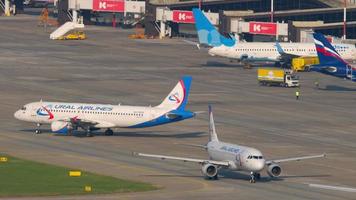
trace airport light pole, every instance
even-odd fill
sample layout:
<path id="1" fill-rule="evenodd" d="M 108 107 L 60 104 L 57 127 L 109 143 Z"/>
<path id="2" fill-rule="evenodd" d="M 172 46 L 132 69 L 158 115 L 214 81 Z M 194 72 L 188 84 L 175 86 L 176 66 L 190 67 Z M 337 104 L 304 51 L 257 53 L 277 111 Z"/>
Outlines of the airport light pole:
<path id="1" fill-rule="evenodd" d="M 274 22 L 274 0 L 271 0 L 271 11 L 270 16 L 271 14 L 270 19 L 271 17 L 271 22 Z"/>
<path id="2" fill-rule="evenodd" d="M 344 0 L 344 13 L 343 28 L 343 39 L 346 40 L 346 30 L 347 32 L 346 28 L 346 24 L 347 18 L 346 20 L 347 14 L 346 10 L 347 4 L 346 0 Z"/>
<path id="3" fill-rule="evenodd" d="M 10 16 L 10 0 L 5 0 L 5 6 L 4 4 L 5 8 L 5 16 Z"/>

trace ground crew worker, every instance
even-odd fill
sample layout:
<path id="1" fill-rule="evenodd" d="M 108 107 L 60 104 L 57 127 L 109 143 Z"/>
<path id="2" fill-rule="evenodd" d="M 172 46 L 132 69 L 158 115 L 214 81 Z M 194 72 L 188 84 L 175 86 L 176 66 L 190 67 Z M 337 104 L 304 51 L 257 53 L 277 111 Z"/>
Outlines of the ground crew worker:
<path id="1" fill-rule="evenodd" d="M 299 96 L 300 94 L 298 90 L 297 90 L 295 94 L 296 96 L 296 100 L 299 100 Z"/>
<path id="2" fill-rule="evenodd" d="M 318 81 L 314 81 L 316 82 L 314 83 L 317 89 L 319 89 L 319 82 Z"/>

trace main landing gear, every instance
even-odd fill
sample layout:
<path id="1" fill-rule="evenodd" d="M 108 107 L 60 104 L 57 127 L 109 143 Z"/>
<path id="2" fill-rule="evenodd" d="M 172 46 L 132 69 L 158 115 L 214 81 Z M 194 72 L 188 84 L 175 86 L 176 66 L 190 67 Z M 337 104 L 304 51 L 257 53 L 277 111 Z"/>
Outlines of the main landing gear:
<path id="1" fill-rule="evenodd" d="M 258 181 L 261 177 L 260 173 L 251 172 L 250 178 L 251 176 L 250 183 L 255 183 L 257 179 Z"/>
<path id="2" fill-rule="evenodd" d="M 112 131 L 110 128 L 108 129 L 103 133 L 107 136 L 111 136 L 114 135 L 113 129 Z"/>
<path id="3" fill-rule="evenodd" d="M 35 134 L 40 134 L 42 131 L 40 129 L 41 124 L 39 123 L 37 123 L 36 126 Z"/>
<path id="4" fill-rule="evenodd" d="M 87 129 L 86 132 L 86 137 L 93 137 L 93 135 L 90 129 Z"/>

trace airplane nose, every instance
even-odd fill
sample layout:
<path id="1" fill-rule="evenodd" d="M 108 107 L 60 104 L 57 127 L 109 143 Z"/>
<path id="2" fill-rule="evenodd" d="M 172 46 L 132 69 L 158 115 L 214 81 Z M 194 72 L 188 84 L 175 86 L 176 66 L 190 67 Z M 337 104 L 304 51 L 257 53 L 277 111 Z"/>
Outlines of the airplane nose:
<path id="1" fill-rule="evenodd" d="M 260 171 L 264 168 L 265 164 L 265 161 L 263 160 L 258 160 L 254 165 L 255 170 L 254 168 L 255 171 Z"/>
<path id="2" fill-rule="evenodd" d="M 259 165 L 258 164 L 259 171 L 263 169 L 265 166 L 265 160 L 260 160 Z"/>
<path id="3" fill-rule="evenodd" d="M 217 54 L 217 52 L 216 47 L 212 47 L 214 48 L 209 49 L 208 54 L 212 56 L 216 56 Z"/>
<path id="4" fill-rule="evenodd" d="M 20 110 L 19 110 L 15 112 L 14 115 L 15 118 L 20 120 L 21 119 L 20 115 L 21 116 Z"/>

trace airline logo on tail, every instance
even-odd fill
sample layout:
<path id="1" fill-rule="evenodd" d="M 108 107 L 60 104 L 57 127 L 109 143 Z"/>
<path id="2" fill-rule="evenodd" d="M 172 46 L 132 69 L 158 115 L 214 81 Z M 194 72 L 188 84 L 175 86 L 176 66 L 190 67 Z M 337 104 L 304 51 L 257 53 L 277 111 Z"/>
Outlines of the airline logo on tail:
<path id="1" fill-rule="evenodd" d="M 175 92 L 173 93 L 172 94 L 168 96 L 168 99 L 172 102 L 176 102 L 174 103 L 180 104 L 183 100 L 184 102 L 184 99 L 186 95 L 186 89 L 184 83 L 183 79 L 182 81 L 181 79 L 178 84 L 182 87 L 178 88 L 179 89 L 180 89 L 179 91 L 175 91 L 175 89 L 171 92 Z"/>
<path id="2" fill-rule="evenodd" d="M 234 46 L 236 42 L 236 38 L 227 38 L 219 33 L 216 29 L 210 22 L 200 9 L 193 9 L 193 13 L 195 21 L 195 26 L 197 31 L 200 44 L 205 44 L 210 46 L 217 47 L 222 45 L 230 47 Z"/>
<path id="3" fill-rule="evenodd" d="M 342 65 L 347 65 L 347 61 L 346 63 L 345 60 L 342 59 L 340 55 L 336 50 L 330 43 L 322 34 L 318 33 L 313 33 L 314 39 L 315 44 L 317 53 L 321 64 L 332 63 Z"/>
<path id="4" fill-rule="evenodd" d="M 318 56 L 320 63 L 319 65 L 315 65 L 310 68 L 314 71 L 317 71 L 342 78 L 352 79 L 350 80 L 355 81 L 356 81 L 355 70 L 355 68 L 348 64 L 340 55 L 336 50 L 330 43 L 322 34 L 318 33 L 313 33 L 314 40 Z"/>
<path id="5" fill-rule="evenodd" d="M 169 94 L 164 100 L 158 107 L 167 108 L 165 109 L 174 110 L 184 110 L 187 103 L 187 101 L 189 93 L 192 77 L 190 76 L 184 76 L 177 84 Z"/>
<path id="6" fill-rule="evenodd" d="M 178 105 L 181 101 L 179 98 L 179 93 L 174 93 L 176 94 L 171 94 L 168 98 L 169 100 L 177 103 Z"/>

